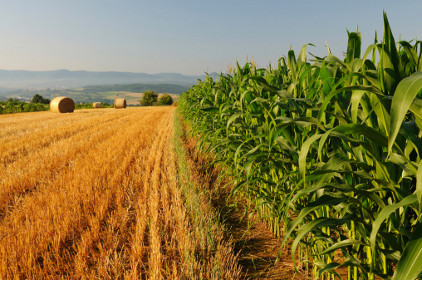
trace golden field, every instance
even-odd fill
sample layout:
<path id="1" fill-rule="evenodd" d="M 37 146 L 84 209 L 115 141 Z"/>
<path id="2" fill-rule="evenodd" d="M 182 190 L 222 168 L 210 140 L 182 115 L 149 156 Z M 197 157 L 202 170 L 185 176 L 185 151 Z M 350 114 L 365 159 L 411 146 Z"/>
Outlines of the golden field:
<path id="1" fill-rule="evenodd" d="M 186 208 L 187 197 L 183 192 L 183 182 L 190 182 L 180 175 L 177 155 L 174 145 L 174 107 L 78 110 L 71 114 L 56 114 L 49 112 L 14 114 L 0 116 L 0 279 L 14 279 L 169 279 L 237 279 L 240 275 L 232 249 L 223 240 L 221 232 L 206 216 L 199 219 Z"/>

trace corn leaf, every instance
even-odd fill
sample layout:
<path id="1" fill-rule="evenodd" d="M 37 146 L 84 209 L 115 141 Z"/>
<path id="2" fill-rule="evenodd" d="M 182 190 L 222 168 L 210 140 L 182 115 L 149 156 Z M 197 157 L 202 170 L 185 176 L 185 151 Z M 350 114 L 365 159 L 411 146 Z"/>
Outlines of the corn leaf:
<path id="1" fill-rule="evenodd" d="M 417 95 L 422 89 L 422 72 L 417 72 L 402 80 L 397 87 L 392 100 L 391 109 L 390 134 L 388 140 L 388 153 L 391 153 L 391 151 L 401 126 L 406 114 L 411 106 L 414 100 Z"/>
<path id="2" fill-rule="evenodd" d="M 407 206 L 413 204 L 417 202 L 417 198 L 415 194 L 413 194 L 408 196 L 402 200 L 398 203 L 391 205 L 386 206 L 380 213 L 372 225 L 372 230 L 370 236 L 370 242 L 373 256 L 375 256 L 376 238 L 376 237 L 381 226 L 386 219 L 396 210 L 402 207 Z"/>
<path id="3" fill-rule="evenodd" d="M 422 272 L 422 223 L 419 223 L 412 236 L 406 245 L 402 255 L 398 263 L 394 273 L 393 279 L 398 280 L 412 280 L 417 278 L 421 276 Z"/>

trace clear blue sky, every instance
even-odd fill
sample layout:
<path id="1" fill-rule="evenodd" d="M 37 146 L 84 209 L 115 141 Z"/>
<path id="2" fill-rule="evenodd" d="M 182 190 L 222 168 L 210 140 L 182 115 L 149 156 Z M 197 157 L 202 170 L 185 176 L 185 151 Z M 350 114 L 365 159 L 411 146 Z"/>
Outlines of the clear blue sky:
<path id="1" fill-rule="evenodd" d="M 356 0 L 352 1 L 330 0 L 285 1 L 279 0 L 215 0 L 211 1 L 193 0 L 0 0 L 0 69 L 47 70 L 62 69 L 100 71 L 126 71 L 151 73 L 168 72 L 177 72 L 185 74 L 201 74 L 205 72 L 224 71 L 237 60 L 242 63 L 252 58 L 263 68 L 286 54 L 290 46 L 297 51 L 306 43 L 312 43 L 317 46 L 308 50 L 318 55 L 326 55 L 325 40 L 336 55 L 341 56 L 347 45 L 346 29 L 353 31 L 359 26 L 365 47 L 373 42 L 375 30 L 382 36 L 382 11 L 386 11 L 396 39 L 422 39 L 422 0 L 400 1 Z"/>

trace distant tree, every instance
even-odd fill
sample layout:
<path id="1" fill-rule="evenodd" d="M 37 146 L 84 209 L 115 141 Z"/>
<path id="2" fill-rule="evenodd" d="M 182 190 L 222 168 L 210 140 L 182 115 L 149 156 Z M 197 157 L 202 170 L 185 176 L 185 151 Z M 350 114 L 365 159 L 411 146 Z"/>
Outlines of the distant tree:
<path id="1" fill-rule="evenodd" d="M 31 103 L 38 103 L 49 104 L 50 102 L 50 100 L 48 99 L 44 99 L 41 95 L 37 94 L 36 93 L 31 101 Z"/>
<path id="2" fill-rule="evenodd" d="M 158 103 L 160 105 L 172 105 L 173 103 L 173 99 L 170 95 L 166 94 L 164 94 L 159 98 Z"/>
<path id="3" fill-rule="evenodd" d="M 30 101 L 33 103 L 41 103 L 41 102 L 43 98 L 41 95 L 36 94 L 32 97 L 34 98 Z"/>
<path id="4" fill-rule="evenodd" d="M 9 98 L 7 101 L 8 104 L 15 105 L 19 103 L 20 102 L 19 99 L 15 98 Z"/>
<path id="5" fill-rule="evenodd" d="M 149 91 L 144 92 L 141 101 L 140 99 L 140 104 L 143 106 L 151 106 L 155 103 L 157 102 L 158 94 L 156 93 L 152 90 L 147 90 Z"/>

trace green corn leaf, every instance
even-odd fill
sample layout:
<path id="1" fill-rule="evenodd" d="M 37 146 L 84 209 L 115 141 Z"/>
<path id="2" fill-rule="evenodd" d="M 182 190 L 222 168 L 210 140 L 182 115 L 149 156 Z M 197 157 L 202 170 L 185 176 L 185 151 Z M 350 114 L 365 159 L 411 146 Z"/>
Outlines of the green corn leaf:
<path id="1" fill-rule="evenodd" d="M 392 93 L 394 92 L 400 77 L 398 69 L 398 66 L 400 62 L 398 53 L 394 38 L 385 12 L 383 13 L 384 20 L 384 34 L 383 43 L 379 45 L 381 46 L 380 63 L 380 75 L 381 81 L 385 88 L 388 92 Z"/>
<path id="2" fill-rule="evenodd" d="M 402 80 L 397 87 L 392 100 L 391 109 L 390 132 L 388 143 L 388 153 L 391 153 L 392 148 L 405 116 L 418 93 L 422 90 L 422 72 L 417 72 Z"/>
<path id="3" fill-rule="evenodd" d="M 283 99 L 292 98 L 291 92 L 290 94 L 289 92 L 284 90 L 279 90 L 281 91 L 276 91 L 276 93 L 279 97 Z"/>
<path id="4" fill-rule="evenodd" d="M 382 224 L 394 211 L 402 207 L 410 205 L 415 203 L 417 200 L 416 194 L 413 194 L 408 196 L 403 199 L 398 203 L 391 205 L 389 205 L 382 209 L 375 221 L 373 222 L 372 226 L 372 230 L 370 236 L 370 241 L 372 253 L 373 257 L 375 257 L 376 235 L 377 236 L 379 230 Z"/>
<path id="5" fill-rule="evenodd" d="M 390 54 L 391 58 L 391 62 L 396 66 L 398 65 L 399 61 L 399 56 L 397 50 L 396 43 L 395 45 L 395 40 L 390 27 L 387 16 L 385 12 L 383 12 L 384 33 L 383 43 L 386 45 L 386 49 Z"/>
<path id="6" fill-rule="evenodd" d="M 309 45 L 313 45 L 311 44 L 307 44 L 303 46 L 302 47 L 297 59 L 297 63 L 300 65 L 304 63 L 306 63 L 306 56 L 307 46 Z"/>
<path id="7" fill-rule="evenodd" d="M 315 201 L 310 203 L 307 207 L 303 208 L 297 217 L 291 224 L 286 232 L 282 241 L 282 246 L 286 241 L 287 239 L 296 227 L 301 223 L 303 223 L 304 218 L 311 212 L 320 208 L 323 206 L 329 205 L 330 206 L 334 206 L 339 204 L 347 200 L 347 197 L 342 197 L 340 198 L 327 195 L 323 195 Z"/>
<path id="8" fill-rule="evenodd" d="M 397 164 L 408 174 L 412 175 L 416 175 L 418 171 L 418 167 L 413 163 L 404 157 L 400 155 L 395 153 L 391 153 L 388 158 L 387 160 L 390 162 Z"/>
<path id="9" fill-rule="evenodd" d="M 370 92 L 379 95 L 383 95 L 383 94 L 377 87 L 373 86 L 360 85 L 356 85 L 354 86 L 350 86 L 342 88 L 342 90 L 346 91 L 347 90 L 357 90 Z"/>
<path id="10" fill-rule="evenodd" d="M 211 106 L 206 107 L 200 108 L 201 111 L 210 112 L 218 112 L 219 110 L 219 108 L 217 107 Z"/>
<path id="11" fill-rule="evenodd" d="M 288 53 L 288 66 L 294 78 L 295 76 L 296 78 L 297 66 L 295 54 L 293 50 L 289 50 Z"/>
<path id="12" fill-rule="evenodd" d="M 346 239 L 334 244 L 322 252 L 321 253 L 317 253 L 314 255 L 325 255 L 330 253 L 340 248 L 347 246 L 359 244 L 360 245 L 365 245 L 364 243 L 358 240 L 352 239 Z"/>
<path id="13" fill-rule="evenodd" d="M 315 279 L 320 279 L 321 275 L 325 272 L 327 271 L 329 272 L 333 272 L 339 279 L 340 281 L 341 277 L 337 272 L 333 271 L 342 265 L 341 264 L 336 262 L 331 262 L 331 263 L 324 265 L 326 264 L 317 264 L 319 265 L 323 268 L 319 270 L 317 275 Z"/>
<path id="14" fill-rule="evenodd" d="M 320 74 L 320 79 L 322 79 L 322 83 L 323 85 L 322 90 L 323 88 L 323 94 L 326 95 L 332 91 L 334 84 L 335 80 L 332 73 L 331 72 L 327 67 L 325 63 L 324 61 L 320 69 L 319 76 Z"/>
<path id="15" fill-rule="evenodd" d="M 320 279 L 321 275 L 326 271 L 332 272 L 333 270 L 339 267 L 347 267 L 349 266 L 358 267 L 362 272 L 364 274 L 363 279 L 368 279 L 366 269 L 361 265 L 360 261 L 352 256 L 349 256 L 346 260 L 346 261 L 340 264 L 341 263 L 334 262 L 330 263 L 318 271 L 318 276 L 317 274 L 316 279 Z M 334 271 L 334 275 L 335 274 L 341 279 L 341 276 L 338 276 L 338 274 Z"/>
<path id="16" fill-rule="evenodd" d="M 373 54 L 377 47 L 377 44 L 373 44 L 369 46 L 368 46 L 367 50 L 366 50 L 364 55 L 362 59 L 364 61 L 366 60 L 368 56 L 372 53 Z"/>
<path id="17" fill-rule="evenodd" d="M 323 217 L 324 218 L 319 218 L 312 221 L 302 226 L 298 231 L 298 233 L 292 245 L 292 257 L 294 261 L 294 255 L 296 251 L 298 245 L 302 238 L 308 233 L 314 230 L 314 229 L 329 226 L 334 226 L 334 225 L 338 226 L 343 225 L 351 221 L 352 220 L 348 218 L 340 219 L 325 218 Z"/>
<path id="18" fill-rule="evenodd" d="M 422 161 L 420 161 L 416 174 L 416 188 L 415 193 L 416 193 L 419 205 L 419 212 L 421 212 L 422 206 Z"/>
<path id="19" fill-rule="evenodd" d="M 238 146 L 234 155 L 234 163 L 238 163 L 238 162 L 237 158 L 238 159 L 241 152 L 242 151 L 242 147 L 248 143 L 250 143 L 248 142 L 252 139 L 248 139 Z"/>
<path id="20" fill-rule="evenodd" d="M 382 100 L 379 96 L 372 94 L 370 95 L 369 96 L 369 102 L 372 107 L 376 117 L 375 123 L 378 123 L 378 126 L 377 126 L 382 133 L 387 136 L 389 131 L 390 123 L 391 118 L 390 115 L 382 101 Z"/>
<path id="21" fill-rule="evenodd" d="M 362 97 L 365 93 L 365 91 L 358 90 L 354 90 L 356 91 L 353 91 L 351 99 L 351 112 L 352 122 L 357 123 L 358 109 L 360 102 L 360 101 Z"/>
<path id="22" fill-rule="evenodd" d="M 306 158 L 311 145 L 323 135 L 321 134 L 315 134 L 306 140 L 303 144 L 299 153 L 299 170 L 303 178 L 305 178 L 306 170 Z"/>
<path id="23" fill-rule="evenodd" d="M 333 129 L 331 129 L 329 130 L 323 134 L 319 142 L 318 151 L 318 158 L 319 158 L 321 162 L 322 160 L 322 150 L 324 146 L 326 141 L 331 133 Z"/>
<path id="24" fill-rule="evenodd" d="M 356 58 L 360 58 L 361 50 L 361 33 L 359 32 L 350 32 L 348 35 L 348 43 L 346 55 L 346 63 L 350 63 Z"/>
<path id="25" fill-rule="evenodd" d="M 414 65 L 417 70 L 418 65 L 418 61 L 419 59 L 416 50 L 411 46 L 409 42 L 405 41 L 399 41 L 398 43 L 401 45 L 406 54 L 409 59 Z"/>
<path id="26" fill-rule="evenodd" d="M 331 91 L 326 97 L 325 96 L 323 101 L 319 110 L 319 118 L 320 120 L 322 114 L 326 109 L 329 103 L 331 103 L 331 99 L 335 96 L 346 91 L 352 91 L 357 90 L 369 92 L 373 93 L 377 95 L 383 95 L 378 88 L 377 88 L 373 86 L 357 85 L 355 86 L 344 87 Z M 347 77 L 352 77 L 351 75 Z"/>
<path id="27" fill-rule="evenodd" d="M 347 64 L 335 56 L 334 55 L 331 55 L 327 56 L 326 60 L 329 62 L 334 62 L 336 63 L 345 69 L 349 70 L 350 71 L 351 71 L 351 67 Z"/>
<path id="28" fill-rule="evenodd" d="M 297 154 L 297 150 L 282 136 L 279 137 L 274 140 L 284 149 L 289 150 L 291 152 L 295 154 Z"/>
<path id="29" fill-rule="evenodd" d="M 409 109 L 414 115 L 421 119 L 422 119 L 422 99 L 416 98 L 415 99 L 411 105 Z"/>
<path id="30" fill-rule="evenodd" d="M 226 129 L 228 130 L 230 126 L 231 123 L 235 121 L 235 120 L 243 115 L 243 113 L 238 113 L 231 115 L 231 116 L 228 121 L 227 124 Z"/>
<path id="31" fill-rule="evenodd" d="M 394 273 L 393 279 L 398 280 L 412 280 L 417 278 L 421 276 L 422 272 L 422 223 L 419 223 L 410 239 L 407 243 L 405 247 L 402 255 L 398 263 Z"/>
<path id="32" fill-rule="evenodd" d="M 386 146 L 387 144 L 387 138 L 384 136 L 379 132 L 365 125 L 361 124 L 355 124 L 351 123 L 351 124 L 342 125 L 335 128 L 334 129 L 335 132 L 337 132 L 345 134 L 357 134 L 362 135 L 371 140 L 377 144 L 381 146 Z"/>

